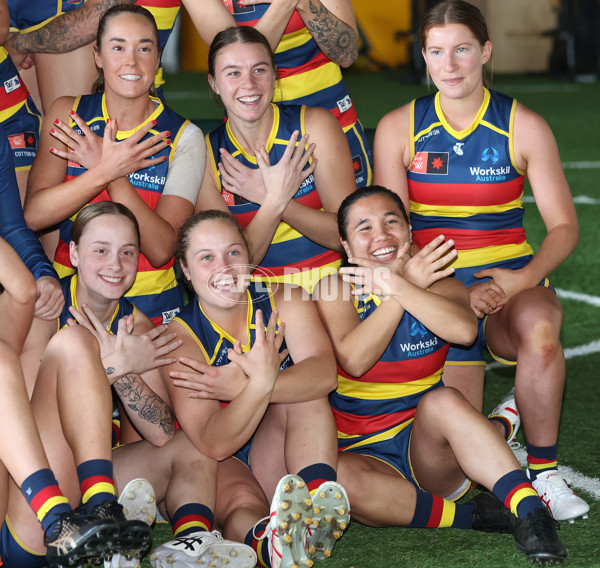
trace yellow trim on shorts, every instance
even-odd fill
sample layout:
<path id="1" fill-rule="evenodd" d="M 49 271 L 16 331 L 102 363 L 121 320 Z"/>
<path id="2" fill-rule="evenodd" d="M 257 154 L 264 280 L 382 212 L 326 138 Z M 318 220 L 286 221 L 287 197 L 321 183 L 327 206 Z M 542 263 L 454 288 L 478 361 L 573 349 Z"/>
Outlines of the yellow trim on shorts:
<path id="1" fill-rule="evenodd" d="M 11 535 L 17 544 L 24 550 L 30 554 L 41 557 L 46 555 L 44 553 L 40 553 L 33 550 L 29 547 L 20 539 L 11 523 L 7 513 L 5 517 L 5 522 L 9 531 L 10 531 Z"/>

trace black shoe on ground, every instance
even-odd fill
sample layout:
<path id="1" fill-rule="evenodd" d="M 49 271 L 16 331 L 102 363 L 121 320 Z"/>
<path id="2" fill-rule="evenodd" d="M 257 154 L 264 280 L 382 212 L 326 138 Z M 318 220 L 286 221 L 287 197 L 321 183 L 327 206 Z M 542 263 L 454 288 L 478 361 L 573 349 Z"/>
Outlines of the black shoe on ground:
<path id="1" fill-rule="evenodd" d="M 142 521 L 136 520 L 129 520 L 125 517 L 122 505 L 115 501 L 110 501 L 97 506 L 92 511 L 92 515 L 102 519 L 114 521 L 118 527 L 118 536 L 114 548 L 114 552 L 118 552 L 122 555 L 128 557 L 140 557 L 150 550 L 152 542 L 152 530 L 150 526 Z"/>
<path id="2" fill-rule="evenodd" d="M 562 564 L 566 556 L 566 550 L 556 531 L 560 524 L 555 521 L 547 510 L 539 508 L 522 518 L 517 520 L 517 526 L 514 535 L 517 549 L 525 553 L 527 560 L 531 563 L 538 562 L 544 564 Z"/>
<path id="3" fill-rule="evenodd" d="M 118 533 L 118 526 L 114 521 L 107 519 L 99 519 L 93 516 L 78 514 L 70 510 L 69 512 L 62 514 L 50 533 L 45 533 L 44 540 L 47 550 L 46 555 L 47 567 L 52 568 L 60 568 L 78 565 L 88 559 L 102 557 L 110 553 Z"/>
<path id="4" fill-rule="evenodd" d="M 492 533 L 508 533 L 513 534 L 516 528 L 517 518 L 494 495 L 488 492 L 484 492 L 474 496 L 468 503 L 474 504 L 474 509 L 472 513 L 473 519 L 472 529 Z"/>

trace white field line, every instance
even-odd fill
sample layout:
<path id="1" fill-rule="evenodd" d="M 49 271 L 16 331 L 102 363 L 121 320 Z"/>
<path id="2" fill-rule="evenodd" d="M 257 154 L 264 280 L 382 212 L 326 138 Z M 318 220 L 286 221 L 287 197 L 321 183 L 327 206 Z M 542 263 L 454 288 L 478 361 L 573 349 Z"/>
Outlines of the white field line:
<path id="1" fill-rule="evenodd" d="M 567 93 L 578 92 L 581 88 L 575 84 L 554 84 L 549 84 L 530 85 L 520 84 L 504 84 L 493 87 L 503 92 L 512 92 L 535 93 Z"/>
<path id="2" fill-rule="evenodd" d="M 600 161 L 577 161 L 575 162 L 563 162 L 561 166 L 565 169 L 596 169 L 600 168 Z"/>
<path id="3" fill-rule="evenodd" d="M 594 340 L 587 344 L 565 349 L 564 352 L 566 359 L 583 355 L 589 355 L 595 353 L 600 352 L 600 340 Z M 591 305 L 595 307 L 600 307 L 600 297 L 571 291 L 562 289 L 556 289 L 557 293 L 560 298 L 570 299 L 583 302 Z M 504 365 L 498 362 L 493 362 L 487 365 L 486 369 L 495 369 L 503 367 Z"/>
<path id="4" fill-rule="evenodd" d="M 596 307 L 600 307 L 600 297 L 571 291 L 562 289 L 556 289 L 557 293 L 560 298 L 570 299 L 580 301 L 586 303 Z"/>
<path id="5" fill-rule="evenodd" d="M 558 465 L 558 472 L 568 481 L 570 485 L 579 489 L 583 489 L 590 494 L 597 500 L 600 500 L 600 479 L 588 477 L 578 472 L 567 466 Z M 512 450 L 522 467 L 527 467 L 527 452 L 525 448 L 521 447 Z"/>

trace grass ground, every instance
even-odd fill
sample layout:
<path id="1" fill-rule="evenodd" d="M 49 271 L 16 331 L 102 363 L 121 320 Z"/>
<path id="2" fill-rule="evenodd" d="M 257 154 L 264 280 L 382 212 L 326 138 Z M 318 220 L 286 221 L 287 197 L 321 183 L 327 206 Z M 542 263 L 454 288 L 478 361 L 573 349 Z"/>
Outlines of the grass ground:
<path id="1" fill-rule="evenodd" d="M 567 354 L 567 382 L 564 399 L 559 444 L 560 463 L 596 482 L 591 486 L 594 493 L 578 491 L 591 505 L 589 519 L 562 525 L 560 535 L 568 550 L 567 567 L 600 567 L 600 452 L 600 393 L 595 384 L 600 366 L 600 223 L 600 188 L 597 181 L 600 168 L 600 144 L 597 139 L 597 121 L 600 84 L 576 84 L 559 81 L 547 76 L 499 76 L 494 79 L 493 88 L 511 94 L 547 118 L 557 138 L 567 177 L 576 200 L 581 232 L 580 245 L 570 258 L 551 275 L 552 284 L 561 290 L 587 295 L 581 299 L 563 299 L 565 318 L 562 337 Z M 511 537 L 445 529 L 411 530 L 398 528 L 372 529 L 353 522 L 328 561 L 315 564 L 335 568 L 404 567 L 408 568 L 521 567 L 526 565 L 525 557 L 516 550 Z M 346 75 L 360 117 L 370 135 L 384 113 L 428 91 L 425 87 L 410 83 L 404 74 L 397 72 Z M 207 128 L 219 123 L 223 112 L 209 100 L 205 74 L 181 74 L 167 77 L 166 97 L 172 107 Z M 488 371 L 485 390 L 484 411 L 488 412 L 513 385 L 514 369 L 494 367 Z M 533 202 L 526 203 L 526 225 L 529 241 L 536 249 L 544 236 L 544 227 Z M 171 538 L 169 525 L 158 525 L 155 529 L 155 545 Z M 150 567 L 146 559 L 142 566 Z"/>

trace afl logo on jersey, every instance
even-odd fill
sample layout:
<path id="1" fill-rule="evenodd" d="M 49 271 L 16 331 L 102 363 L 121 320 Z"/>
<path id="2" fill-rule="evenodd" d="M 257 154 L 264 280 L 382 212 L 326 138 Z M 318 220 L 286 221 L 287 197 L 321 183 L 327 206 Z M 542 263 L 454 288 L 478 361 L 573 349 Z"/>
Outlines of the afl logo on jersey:
<path id="1" fill-rule="evenodd" d="M 409 167 L 409 171 L 414 173 L 427 174 L 448 175 L 448 152 L 417 152 Z"/>
<path id="2" fill-rule="evenodd" d="M 481 155 L 481 160 L 485 162 L 489 161 L 493 164 L 497 163 L 499 159 L 499 155 L 498 151 L 494 148 L 493 147 L 489 147 L 485 149 L 484 150 Z"/>
<path id="3" fill-rule="evenodd" d="M 246 5 L 239 0 L 229 0 L 224 3 L 227 9 L 231 12 L 235 14 L 248 13 L 255 11 L 255 5 Z"/>

